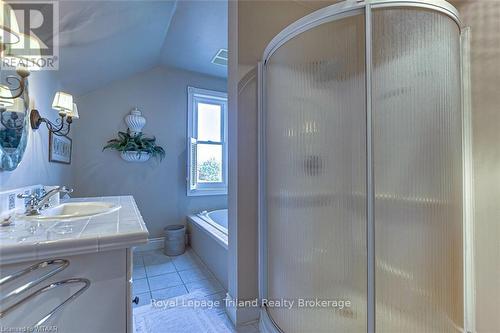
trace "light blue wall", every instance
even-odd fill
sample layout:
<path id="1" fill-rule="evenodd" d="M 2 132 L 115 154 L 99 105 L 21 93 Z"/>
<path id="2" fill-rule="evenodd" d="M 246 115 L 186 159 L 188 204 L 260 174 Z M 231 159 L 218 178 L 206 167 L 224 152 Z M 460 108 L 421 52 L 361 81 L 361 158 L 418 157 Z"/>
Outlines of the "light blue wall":
<path id="1" fill-rule="evenodd" d="M 0 191 L 37 184 L 53 185 L 62 184 L 72 186 L 72 166 L 48 162 L 48 149 L 49 145 L 48 132 L 47 128 L 43 125 L 36 131 L 32 131 L 31 128 L 26 151 L 22 161 L 16 170 L 10 172 L 4 171 L 0 171 Z M 52 100 L 56 91 L 60 88 L 59 82 L 55 77 L 55 72 L 49 71 L 32 72 L 29 78 L 29 87 L 31 103 L 32 108 L 38 109 L 42 116 L 54 120 L 58 117 L 57 112 L 51 108 Z"/>
<path id="2" fill-rule="evenodd" d="M 200 211 L 227 207 L 227 196 L 186 197 L 186 138 L 187 116 L 187 86 L 226 91 L 226 80 L 181 70 L 158 67 L 151 70 L 111 84 L 103 88 L 77 98 L 80 119 L 75 123 L 73 161 L 76 196 L 124 195 L 129 194 L 134 196 L 150 232 L 150 238 L 162 236 L 162 228 L 169 224 L 185 223 L 185 219 L 188 214 Z M 122 160 L 116 151 L 101 151 L 106 141 L 116 136 L 117 131 L 126 129 L 124 118 L 134 106 L 138 106 L 148 120 L 143 132 L 157 137 L 157 142 L 166 149 L 166 158 L 160 165 L 154 161 L 143 163 L 128 163 Z"/>

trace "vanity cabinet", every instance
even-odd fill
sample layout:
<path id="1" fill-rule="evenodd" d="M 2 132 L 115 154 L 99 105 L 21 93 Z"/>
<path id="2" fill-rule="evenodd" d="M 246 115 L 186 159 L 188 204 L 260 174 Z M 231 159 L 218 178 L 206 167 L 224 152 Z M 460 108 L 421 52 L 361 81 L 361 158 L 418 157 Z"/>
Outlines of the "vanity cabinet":
<path id="1" fill-rule="evenodd" d="M 39 221 L 16 219 L 14 223 L 0 229 L 0 331 L 28 331 L 54 310 L 58 310 L 45 321 L 37 331 L 65 333 L 132 333 L 132 295 L 131 291 L 132 271 L 132 247 L 147 243 L 148 232 L 134 199 L 130 195 L 116 197 L 76 198 L 62 201 L 59 206 L 72 207 L 115 207 L 107 212 L 71 219 L 51 219 Z M 21 289 L 36 282 L 40 282 L 25 291 Z M 13 274 L 23 271 L 27 274 Z M 19 306 L 11 307 L 20 301 Z"/>
<path id="2" fill-rule="evenodd" d="M 41 288 L 60 281 L 77 278 L 87 279 L 90 283 L 89 287 L 71 301 L 63 305 L 58 312 L 43 325 L 48 329 L 56 329 L 60 333 L 117 333 L 132 332 L 131 281 L 132 260 L 130 248 L 65 257 L 61 256 L 47 259 L 62 259 L 68 262 L 68 266 L 32 288 L 9 300 L 7 306 L 24 298 Z M 72 284 L 61 284 L 56 287 L 27 300 L 20 306 L 1 319 L 0 326 L 11 328 L 31 327 L 69 297 L 83 287 L 86 283 L 76 283 Z M 61 266 L 55 264 L 37 269 L 4 285 L 1 289 L 2 297 L 14 289 L 36 280 Z M 23 270 L 45 259 L 27 262 L 0 266 L 0 274 L 1 278 Z M 6 306 L 2 305 L 2 312 Z"/>

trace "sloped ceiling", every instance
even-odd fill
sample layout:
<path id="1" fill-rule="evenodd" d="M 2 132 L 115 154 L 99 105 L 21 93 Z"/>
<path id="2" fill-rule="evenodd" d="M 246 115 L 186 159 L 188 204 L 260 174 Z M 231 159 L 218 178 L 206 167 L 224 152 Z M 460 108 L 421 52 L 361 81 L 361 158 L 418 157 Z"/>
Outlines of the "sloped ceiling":
<path id="1" fill-rule="evenodd" d="M 161 54 L 161 60 L 162 64 L 186 69 L 193 71 L 221 77 L 227 77 L 227 67 L 214 64 L 210 62 L 217 52 L 222 48 L 227 49 L 228 34 L 227 30 L 228 24 L 227 1 L 201 1 L 178 1 L 176 12 L 172 20 Z"/>
<path id="2" fill-rule="evenodd" d="M 59 2 L 60 17 L 59 28 L 60 58 L 58 75 L 62 88 L 75 95 L 82 95 L 112 82 L 152 68 L 159 65 L 177 67 L 217 76 L 226 76 L 225 71 L 210 62 L 217 49 L 227 47 L 227 2 L 218 0 L 208 1 L 175 0 L 139 1 L 74 1 L 67 0 Z"/>

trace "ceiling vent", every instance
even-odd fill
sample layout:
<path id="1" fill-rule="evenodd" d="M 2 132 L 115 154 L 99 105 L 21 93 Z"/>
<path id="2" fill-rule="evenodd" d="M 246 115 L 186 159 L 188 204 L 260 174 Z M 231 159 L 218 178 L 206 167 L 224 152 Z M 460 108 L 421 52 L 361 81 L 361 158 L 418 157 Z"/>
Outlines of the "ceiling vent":
<path id="1" fill-rule="evenodd" d="M 220 49 L 211 61 L 214 64 L 223 66 L 227 66 L 228 62 L 228 50 L 226 49 Z"/>

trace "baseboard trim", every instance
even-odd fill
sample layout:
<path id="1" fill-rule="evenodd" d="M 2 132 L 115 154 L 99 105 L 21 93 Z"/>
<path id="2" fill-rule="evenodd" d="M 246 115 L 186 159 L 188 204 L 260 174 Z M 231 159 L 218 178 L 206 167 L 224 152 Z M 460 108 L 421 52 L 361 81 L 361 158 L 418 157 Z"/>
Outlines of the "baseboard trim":
<path id="1" fill-rule="evenodd" d="M 156 238 L 148 239 L 148 243 L 143 245 L 137 246 L 134 249 L 135 252 L 142 252 L 160 249 L 164 249 L 164 242 L 165 238 L 163 237 L 158 237 L 160 238 Z"/>
<path id="2" fill-rule="evenodd" d="M 252 307 L 238 307 L 234 306 L 236 303 L 235 299 L 228 293 L 226 295 L 227 302 L 226 300 L 226 312 L 229 317 L 233 323 L 237 327 L 246 325 L 258 321 L 259 317 L 260 308 Z"/>

